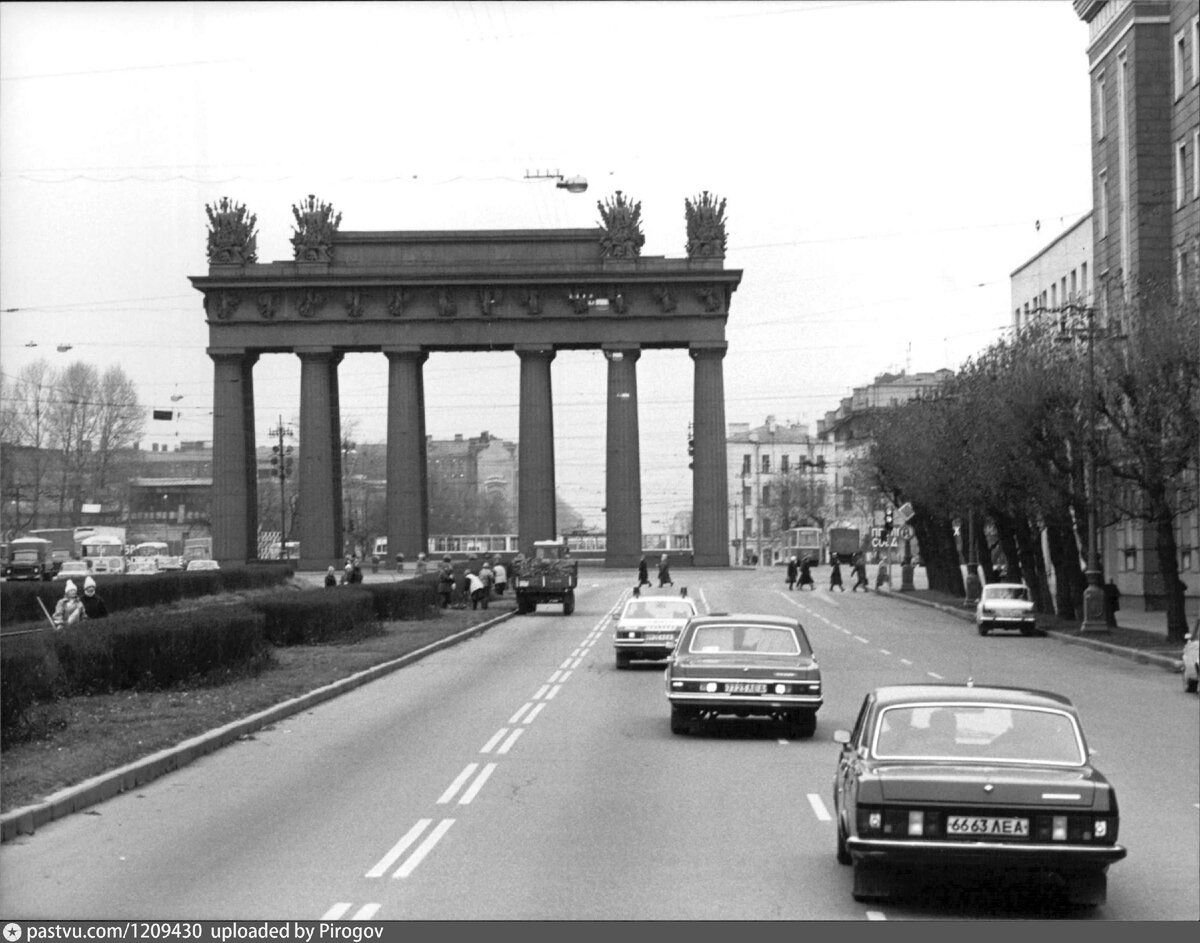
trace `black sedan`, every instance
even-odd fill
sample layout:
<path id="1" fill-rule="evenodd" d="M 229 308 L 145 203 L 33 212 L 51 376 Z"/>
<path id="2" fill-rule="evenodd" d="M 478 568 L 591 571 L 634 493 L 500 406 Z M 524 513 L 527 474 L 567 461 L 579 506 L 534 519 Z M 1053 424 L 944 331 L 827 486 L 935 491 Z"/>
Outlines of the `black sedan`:
<path id="1" fill-rule="evenodd" d="M 966 873 L 994 882 L 1026 877 L 1052 880 L 1072 903 L 1094 906 L 1106 900 L 1107 868 L 1127 854 L 1118 841 L 1119 815 L 1115 789 L 1092 765 L 1076 709 L 1067 698 L 1048 692 L 1006 687 L 945 684 L 883 686 L 865 696 L 853 732 L 837 731 L 833 738 L 842 744 L 834 781 L 838 862 L 854 866 L 853 895 L 857 901 L 890 897 L 897 877 L 943 875 L 958 883 Z"/>
<path id="2" fill-rule="evenodd" d="M 743 614 L 714 614 L 696 616 L 686 624 L 666 669 L 666 693 L 670 704 L 672 734 L 687 734 L 695 725 L 722 717 L 765 717 L 788 724 L 797 737 L 811 737 L 815 731 L 817 712 L 823 702 L 820 668 L 800 621 L 786 616 Z"/>

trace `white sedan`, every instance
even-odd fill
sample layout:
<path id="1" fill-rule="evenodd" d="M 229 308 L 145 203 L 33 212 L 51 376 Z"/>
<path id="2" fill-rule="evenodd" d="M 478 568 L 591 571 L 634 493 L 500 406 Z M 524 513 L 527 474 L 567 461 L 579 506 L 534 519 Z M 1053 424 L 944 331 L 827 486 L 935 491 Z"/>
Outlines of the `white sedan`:
<path id="1" fill-rule="evenodd" d="M 218 561 L 210 559 L 191 559 L 186 566 L 186 571 L 189 572 L 209 570 L 220 570 L 220 566 Z"/>
<path id="2" fill-rule="evenodd" d="M 976 608 L 975 621 L 979 634 L 985 636 L 993 629 L 1017 629 L 1024 635 L 1034 635 L 1037 631 L 1037 621 L 1028 587 L 1018 583 L 992 583 L 984 586 Z"/>
<path id="3" fill-rule="evenodd" d="M 56 580 L 62 580 L 64 581 L 69 579 L 82 581 L 91 574 L 91 569 L 86 561 L 78 560 L 66 560 L 61 564 L 60 568 L 53 578 Z"/>
<path id="4" fill-rule="evenodd" d="M 679 595 L 641 595 L 628 599 L 616 624 L 613 638 L 617 669 L 628 668 L 631 659 L 664 660 L 672 654 L 682 629 L 697 612 L 696 605 L 690 597 Z"/>

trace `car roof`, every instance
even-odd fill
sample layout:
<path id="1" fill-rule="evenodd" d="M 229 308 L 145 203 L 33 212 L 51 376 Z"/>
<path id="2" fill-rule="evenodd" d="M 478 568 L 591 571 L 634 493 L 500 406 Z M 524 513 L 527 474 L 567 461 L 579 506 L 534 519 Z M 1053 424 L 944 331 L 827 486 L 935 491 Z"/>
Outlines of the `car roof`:
<path id="1" fill-rule="evenodd" d="M 715 622 L 731 624 L 735 623 L 754 622 L 765 624 L 773 624 L 795 626 L 799 620 L 792 616 L 760 613 L 740 613 L 714 612 L 698 616 L 695 621 Z"/>
<path id="2" fill-rule="evenodd" d="M 990 583 L 985 585 L 983 589 L 1028 589 L 1023 583 L 1002 582 L 1000 583 Z"/>
<path id="3" fill-rule="evenodd" d="M 954 702 L 1000 702 L 1031 706 L 1075 709 L 1073 703 L 1065 696 L 1048 691 L 1007 686 L 996 686 L 948 683 L 940 684 L 917 683 L 885 686 L 875 689 L 877 705 L 887 707 L 916 702 L 926 703 L 931 701 Z"/>

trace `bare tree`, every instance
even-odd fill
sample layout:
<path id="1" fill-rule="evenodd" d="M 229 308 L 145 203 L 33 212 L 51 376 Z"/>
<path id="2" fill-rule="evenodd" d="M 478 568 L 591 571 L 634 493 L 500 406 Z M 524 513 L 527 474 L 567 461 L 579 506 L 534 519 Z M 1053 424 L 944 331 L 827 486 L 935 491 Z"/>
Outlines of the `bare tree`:
<path id="1" fill-rule="evenodd" d="M 43 358 L 22 368 L 5 391 L 6 412 L 2 440 L 12 446 L 22 447 L 20 457 L 4 477 L 6 492 L 2 497 L 5 513 L 13 515 L 5 529 L 17 532 L 38 526 L 41 503 L 46 494 L 50 462 L 47 450 L 51 442 L 50 419 L 56 380 L 49 363 Z"/>

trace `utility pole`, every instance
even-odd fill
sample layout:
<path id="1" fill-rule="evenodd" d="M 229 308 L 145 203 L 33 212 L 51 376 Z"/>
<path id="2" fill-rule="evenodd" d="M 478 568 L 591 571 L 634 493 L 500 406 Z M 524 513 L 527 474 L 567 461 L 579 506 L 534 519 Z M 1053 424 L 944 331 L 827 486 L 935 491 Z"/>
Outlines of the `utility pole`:
<path id="1" fill-rule="evenodd" d="M 281 558 L 286 560 L 288 556 L 286 533 L 286 505 L 285 487 L 286 479 L 293 473 L 293 446 L 289 444 L 285 446 L 285 439 L 292 438 L 294 434 L 290 427 L 285 427 L 280 416 L 277 427 L 269 431 L 269 435 L 279 440 L 272 448 L 273 454 L 271 460 L 274 475 L 279 478 L 280 492 L 280 550 Z"/>

